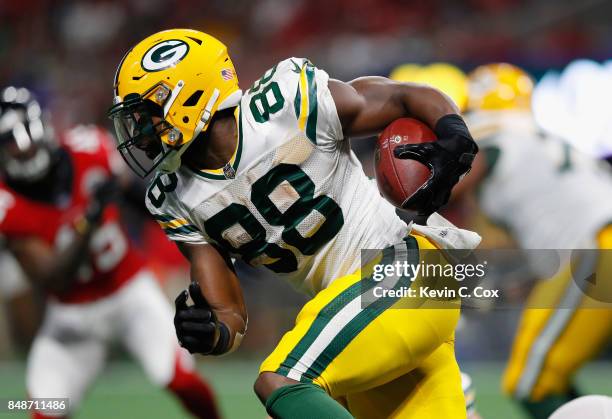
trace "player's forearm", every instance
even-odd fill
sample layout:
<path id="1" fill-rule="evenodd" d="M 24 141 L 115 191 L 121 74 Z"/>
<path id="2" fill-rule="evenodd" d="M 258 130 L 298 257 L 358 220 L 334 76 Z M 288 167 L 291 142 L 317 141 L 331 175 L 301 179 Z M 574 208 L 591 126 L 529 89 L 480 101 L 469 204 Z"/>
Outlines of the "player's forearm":
<path id="1" fill-rule="evenodd" d="M 368 137 L 379 134 L 383 129 L 396 119 L 404 117 L 412 117 L 420 120 L 434 129 L 440 119 L 446 115 L 459 113 L 452 100 L 438 90 L 424 85 L 409 83 L 401 83 L 382 77 L 362 77 L 346 83 L 335 80 L 330 80 L 329 85 L 343 129 L 345 137 Z"/>
<path id="2" fill-rule="evenodd" d="M 478 148 L 471 135 L 454 102 L 441 91 L 427 86 L 407 83 L 400 83 L 396 94 L 404 107 L 406 115 L 421 120 L 430 126 L 438 138 L 437 144 L 460 159 L 466 158 L 470 154 L 469 161 L 477 153 Z"/>
<path id="3" fill-rule="evenodd" d="M 215 310 L 218 320 L 227 328 L 228 334 L 228 341 L 224 348 L 217 354 L 222 354 L 229 353 L 235 350 L 240 346 L 242 339 L 246 333 L 248 320 L 246 314 L 247 313 L 242 313 L 235 309 L 223 309 L 221 310 Z"/>
<path id="4" fill-rule="evenodd" d="M 241 342 L 242 338 L 246 332 L 248 319 L 246 308 L 239 289 L 231 287 L 221 290 L 217 287 L 211 286 L 210 277 L 206 275 L 204 271 L 192 266 L 192 271 L 191 276 L 193 281 L 197 282 L 202 290 L 204 290 L 203 294 L 210 306 L 216 317 L 220 327 L 224 327 L 227 336 L 218 335 L 215 344 L 217 348 L 216 355 L 227 353 L 237 349 Z M 225 283 L 229 283 L 232 279 L 225 277 Z M 222 272 L 216 272 L 218 276 Z M 225 341 L 219 341 L 225 338 Z"/>
<path id="5" fill-rule="evenodd" d="M 399 88 L 397 94 L 405 110 L 405 116 L 409 117 L 413 117 L 424 122 L 434 130 L 437 123 L 443 116 L 451 114 L 460 114 L 458 109 L 451 99 L 439 90 L 423 85 L 408 83 L 401 83 Z"/>
<path id="6" fill-rule="evenodd" d="M 176 304 L 175 326 L 179 339 L 186 348 L 193 352 L 217 355 L 230 352 L 239 346 L 247 327 L 247 312 L 239 282 L 228 255 L 211 245 L 191 244 L 177 242 L 177 246 L 190 262 L 192 283 L 189 287 L 189 294 L 194 302 L 194 306 L 186 306 L 185 298 L 177 297 Z"/>

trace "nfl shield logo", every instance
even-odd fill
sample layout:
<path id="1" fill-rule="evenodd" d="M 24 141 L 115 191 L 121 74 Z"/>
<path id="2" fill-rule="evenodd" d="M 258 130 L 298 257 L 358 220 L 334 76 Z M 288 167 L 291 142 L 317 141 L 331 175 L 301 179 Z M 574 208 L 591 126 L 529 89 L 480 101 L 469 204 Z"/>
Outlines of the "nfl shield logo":
<path id="1" fill-rule="evenodd" d="M 221 71 L 221 75 L 223 79 L 227 81 L 232 79 L 234 78 L 234 74 L 232 70 L 230 69 L 222 69 Z"/>
<path id="2" fill-rule="evenodd" d="M 236 173 L 233 167 L 228 163 L 223 167 L 223 172 L 226 179 L 234 179 L 236 175 Z"/>

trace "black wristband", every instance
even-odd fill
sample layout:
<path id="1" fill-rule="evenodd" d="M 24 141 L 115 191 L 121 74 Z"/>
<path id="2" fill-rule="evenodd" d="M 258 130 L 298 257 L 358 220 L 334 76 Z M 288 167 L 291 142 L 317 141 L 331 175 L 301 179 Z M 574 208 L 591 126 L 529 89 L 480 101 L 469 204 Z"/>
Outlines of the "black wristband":
<path id="1" fill-rule="evenodd" d="M 230 334 L 229 330 L 225 324 L 219 321 L 219 337 L 217 343 L 213 349 L 210 353 L 212 355 L 219 355 L 224 353 L 228 351 L 229 349 L 230 338 Z"/>
<path id="2" fill-rule="evenodd" d="M 478 147 L 471 135 L 466 124 L 461 116 L 456 114 L 450 114 L 444 116 L 439 119 L 434 130 L 439 140 L 436 143 L 442 148 L 458 156 L 458 161 L 470 167 L 475 155 L 478 151 Z"/>
<path id="3" fill-rule="evenodd" d="M 456 114 L 449 114 L 442 117 L 438 120 L 434 129 L 435 133 L 438 138 L 450 138 L 455 136 L 459 136 L 473 140 L 468 128 L 463 119 L 460 115 Z"/>

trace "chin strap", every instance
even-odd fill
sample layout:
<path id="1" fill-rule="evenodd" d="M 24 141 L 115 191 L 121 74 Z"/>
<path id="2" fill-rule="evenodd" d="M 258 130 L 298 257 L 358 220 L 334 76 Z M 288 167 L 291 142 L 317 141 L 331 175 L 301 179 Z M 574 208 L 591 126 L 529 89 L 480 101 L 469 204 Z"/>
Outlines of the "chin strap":
<path id="1" fill-rule="evenodd" d="M 206 127 L 210 120 L 212 115 L 212 110 L 220 94 L 219 89 L 214 89 L 213 94 L 212 94 L 203 111 L 200 119 L 197 124 L 192 138 L 189 142 L 190 143 Z"/>
<path id="2" fill-rule="evenodd" d="M 175 148 L 169 149 L 167 145 L 163 142 L 163 146 L 165 150 L 170 150 L 165 154 L 161 155 L 160 157 L 164 158 L 163 162 L 160 164 L 159 169 L 161 172 L 167 174 L 175 172 L 178 170 L 181 164 L 181 158 L 182 154 L 186 151 L 188 144 Z"/>
<path id="3" fill-rule="evenodd" d="M 167 152 L 165 155 L 164 160 L 159 167 L 162 172 L 167 173 L 172 173 L 178 170 L 181 164 L 181 157 L 193 141 L 202 131 L 209 121 L 212 115 L 212 110 L 220 94 L 219 90 L 215 89 L 204 109 L 202 115 L 197 124 L 192 137 L 190 140 L 177 148 L 170 148 L 163 142 L 163 146 Z"/>
<path id="4" fill-rule="evenodd" d="M 166 153 L 163 161 L 158 168 L 164 173 L 172 173 L 178 170 L 181 164 L 181 156 L 193 142 L 193 141 L 204 129 L 210 121 L 212 114 L 212 110 L 218 99 L 220 94 L 219 90 L 215 89 L 204 109 L 192 136 L 190 140 L 177 148 L 170 148 L 164 143 L 162 144 Z M 242 90 L 238 90 L 229 96 L 218 106 L 217 110 L 222 110 L 233 106 L 237 106 L 242 95 Z"/>

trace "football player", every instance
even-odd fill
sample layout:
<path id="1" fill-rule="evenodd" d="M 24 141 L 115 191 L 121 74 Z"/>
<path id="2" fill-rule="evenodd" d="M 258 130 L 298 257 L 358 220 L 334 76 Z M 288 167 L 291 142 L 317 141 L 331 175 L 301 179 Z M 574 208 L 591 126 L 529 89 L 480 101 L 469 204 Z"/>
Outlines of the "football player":
<path id="1" fill-rule="evenodd" d="M 360 249 L 384 249 L 385 260 L 404 260 L 411 251 L 458 245 L 474 246 L 478 235 L 447 226 L 438 229 L 422 227 L 418 235 L 395 215 L 395 208 L 383 199 L 351 151 L 348 137 L 372 136 L 397 118 L 412 115 L 432 127 L 440 139 L 432 144 L 400 147 L 396 156 L 430 162 L 435 166 L 434 175 L 411 202 L 428 215 L 446 202 L 452 187 L 469 169 L 477 148 L 454 104 L 437 90 L 378 77 L 365 77 L 346 83 L 333 79 L 306 59 L 288 58 L 272 67 L 244 93 L 238 87 L 237 75 L 224 44 L 199 30 L 176 29 L 153 34 L 130 49 L 116 69 L 113 105 L 109 112 L 118 134 L 119 148 L 127 163 L 142 176 L 155 173 L 146 197 L 147 206 L 158 223 L 191 263 L 192 286 L 176 299 L 175 327 L 181 344 L 192 352 L 216 355 L 235 351 L 247 329 L 247 312 L 231 259 L 238 257 L 253 266 L 263 265 L 311 297 L 298 316 L 295 325 L 262 364 L 254 389 L 273 418 L 375 418 L 392 416 L 406 418 L 465 418 L 466 412 L 459 371 L 454 356 L 453 333 L 459 309 L 392 309 L 401 299 L 384 299 L 364 308 L 360 302 L 371 281 L 360 277 Z M 186 304 L 189 293 L 194 304 Z"/>
<path id="2" fill-rule="evenodd" d="M 47 292 L 48 302 L 43 325 L 35 339 L 28 358 L 26 383 L 29 396 L 33 398 L 68 398 L 71 412 L 78 407 L 86 391 L 101 370 L 111 341 L 119 341 L 141 364 L 152 382 L 173 392 L 188 410 L 197 417 L 218 417 L 211 389 L 195 374 L 192 357 L 179 346 L 172 328 L 171 308 L 139 253 L 130 242 L 119 222 L 118 206 L 112 202 L 116 194 L 115 170 L 118 156 L 107 133 L 96 126 L 78 126 L 55 137 L 38 103 L 27 89 L 8 87 L 0 92 L 0 171 L 2 175 L 0 186 L 0 232 L 28 278 Z M 33 412 L 35 418 L 47 417 L 44 411 Z"/>
<path id="3" fill-rule="evenodd" d="M 472 190 L 477 190 L 476 200 L 485 215 L 508 232 L 522 249 L 612 249 L 612 200 L 609 195 L 612 185 L 612 179 L 607 167 L 597 160 L 584 156 L 559 139 L 542 134 L 534 122 L 530 108 L 530 100 L 533 84 L 529 75 L 516 66 L 500 63 L 478 67 L 469 76 L 468 123 L 482 150 L 475 162 L 471 172 L 453 193 L 453 198 Z M 503 381 L 503 390 L 523 405 L 533 418 L 547 418 L 558 407 L 578 394 L 573 382 L 574 373 L 598 352 L 608 340 L 612 331 L 612 310 L 597 302 L 597 291 L 584 293 L 572 278 L 571 270 L 568 266 L 552 279 L 539 282 L 532 291 L 521 319 Z M 589 273 L 599 272 L 599 279 L 608 276 L 612 265 L 606 252 L 602 252 L 597 260 L 586 267 Z"/>

